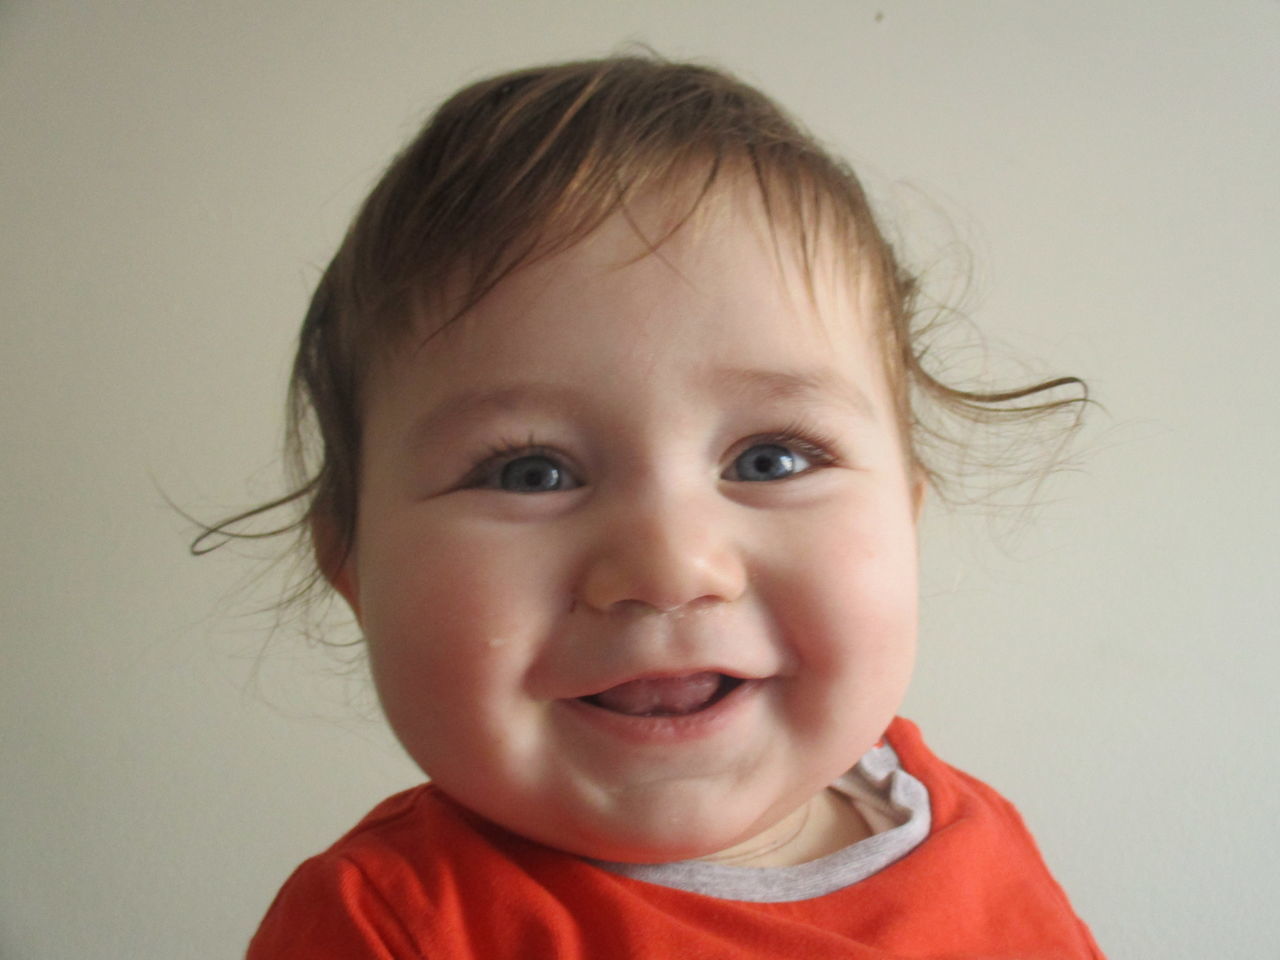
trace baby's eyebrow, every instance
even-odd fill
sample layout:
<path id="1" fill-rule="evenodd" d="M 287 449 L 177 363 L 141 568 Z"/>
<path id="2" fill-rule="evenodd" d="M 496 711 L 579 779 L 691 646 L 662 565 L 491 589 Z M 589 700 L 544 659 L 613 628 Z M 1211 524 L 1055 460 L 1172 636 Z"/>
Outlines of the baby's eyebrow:
<path id="1" fill-rule="evenodd" d="M 823 369 L 799 371 L 729 367 L 721 367 L 712 371 L 708 379 L 714 389 L 724 389 L 746 393 L 761 401 L 770 402 L 798 401 L 811 403 L 834 404 L 850 408 L 860 417 L 870 420 L 876 419 L 876 409 L 867 395 L 858 385 L 836 372 Z"/>
<path id="2" fill-rule="evenodd" d="M 408 450 L 416 450 L 447 429 L 464 429 L 468 423 L 506 411 L 536 407 L 551 414 L 569 416 L 582 409 L 583 397 L 573 387 L 560 384 L 531 382 L 463 392 L 453 396 L 415 420 L 406 433 L 405 442 Z M 715 368 L 703 382 L 711 392 L 741 393 L 757 404 L 795 402 L 841 406 L 868 420 L 876 420 L 876 409 L 865 393 L 854 383 L 833 371 L 819 370 L 798 371 L 722 367 Z"/>
<path id="3" fill-rule="evenodd" d="M 469 422 L 509 410 L 525 409 L 534 406 L 552 413 L 568 413 L 581 405 L 581 398 L 572 388 L 557 384 L 537 383 L 520 383 L 511 385 L 468 391 L 456 394 L 415 420 L 406 434 L 406 445 L 412 450 L 421 446 L 444 429 L 464 427 Z"/>

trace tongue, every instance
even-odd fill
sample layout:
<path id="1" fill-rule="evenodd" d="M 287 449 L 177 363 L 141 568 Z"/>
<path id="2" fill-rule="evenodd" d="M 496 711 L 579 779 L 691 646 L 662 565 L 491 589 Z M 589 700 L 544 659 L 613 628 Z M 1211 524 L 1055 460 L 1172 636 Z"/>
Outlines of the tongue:
<path id="1" fill-rule="evenodd" d="M 678 715 L 692 713 L 706 705 L 719 690 L 721 678 L 717 673 L 705 672 L 681 677 L 640 679 L 618 685 L 589 698 L 595 704 L 615 712 L 630 715 Z"/>

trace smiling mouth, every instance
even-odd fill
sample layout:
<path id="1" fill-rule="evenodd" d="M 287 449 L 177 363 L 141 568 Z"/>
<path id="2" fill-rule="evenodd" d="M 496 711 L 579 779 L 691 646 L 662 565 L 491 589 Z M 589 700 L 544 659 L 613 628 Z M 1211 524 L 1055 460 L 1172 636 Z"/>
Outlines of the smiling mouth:
<path id="1" fill-rule="evenodd" d="M 741 678 L 732 677 L 722 673 L 702 672 L 676 677 L 655 677 L 632 680 L 592 695 L 577 698 L 582 702 L 607 711 L 628 716 L 645 717 L 674 717 L 691 715 L 707 709 L 724 699 L 744 682 Z"/>

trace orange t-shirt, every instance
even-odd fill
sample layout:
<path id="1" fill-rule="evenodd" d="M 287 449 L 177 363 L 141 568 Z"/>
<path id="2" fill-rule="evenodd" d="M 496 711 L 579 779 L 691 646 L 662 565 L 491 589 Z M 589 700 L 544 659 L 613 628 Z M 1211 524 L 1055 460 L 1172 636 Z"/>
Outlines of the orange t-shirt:
<path id="1" fill-rule="evenodd" d="M 429 784 L 389 797 L 328 851 L 302 864 L 278 894 L 249 948 L 249 960 L 399 958 L 500 960 L 504 958 L 748 960 L 752 958 L 947 958 L 951 960 L 1096 960 L 1103 955 L 1049 873 L 1016 810 L 991 788 L 940 761 L 927 749 L 914 725 L 898 718 L 885 734 L 904 768 L 928 788 L 932 819 L 929 837 L 899 861 L 852 885 L 809 900 L 776 903 L 724 900 L 620 876 L 575 857 L 519 838 L 466 812 Z"/>

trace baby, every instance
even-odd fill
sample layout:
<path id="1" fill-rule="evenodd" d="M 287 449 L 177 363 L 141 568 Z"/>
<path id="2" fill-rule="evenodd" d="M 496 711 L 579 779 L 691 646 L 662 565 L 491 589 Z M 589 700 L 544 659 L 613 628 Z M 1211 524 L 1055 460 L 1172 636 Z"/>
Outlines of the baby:
<path id="1" fill-rule="evenodd" d="M 1033 415 L 1080 399 L 1040 400 L 1060 380 L 989 395 L 946 387 L 921 366 L 911 307 L 914 285 L 879 232 L 857 180 L 761 94 L 718 71 L 638 56 L 526 70 L 471 85 L 447 102 L 375 187 L 319 285 L 302 331 L 292 386 L 293 428 L 313 416 L 323 459 L 297 492 L 320 575 L 348 602 L 363 632 L 379 697 L 396 735 L 432 782 L 387 799 L 326 852 L 304 863 L 285 884 L 249 947 L 250 958 L 1101 957 L 1012 807 L 991 789 L 934 758 L 911 723 L 895 717 L 912 671 L 917 629 L 917 519 L 931 471 L 920 453 L 916 404 L 931 398 L 978 417 L 985 406 Z"/>

